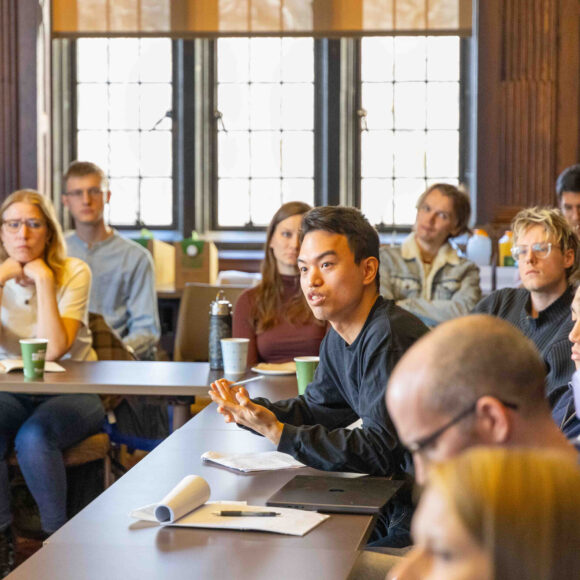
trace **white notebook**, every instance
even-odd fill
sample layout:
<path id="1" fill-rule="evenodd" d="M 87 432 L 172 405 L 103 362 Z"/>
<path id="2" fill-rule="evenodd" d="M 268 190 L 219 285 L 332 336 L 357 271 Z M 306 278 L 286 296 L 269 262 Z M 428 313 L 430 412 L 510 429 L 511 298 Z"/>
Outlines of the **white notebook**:
<path id="1" fill-rule="evenodd" d="M 300 536 L 304 535 L 329 517 L 315 512 L 286 508 L 270 508 L 263 506 L 249 506 L 244 502 L 208 502 L 210 495 L 210 487 L 203 478 L 189 474 L 158 503 L 147 505 L 132 511 L 129 515 L 136 519 L 159 523 L 165 525 L 201 528 L 246 530 L 261 531 Z M 224 511 L 247 512 L 274 512 L 278 515 L 272 517 L 250 516 L 224 516 L 219 513 Z"/>
<path id="2" fill-rule="evenodd" d="M 22 370 L 24 367 L 22 359 L 5 359 L 0 361 L 0 373 L 4 374 L 10 372 L 14 370 Z M 45 361 L 45 372 L 64 372 L 67 370 L 57 363 L 52 361 Z"/>
<path id="3" fill-rule="evenodd" d="M 204 462 L 215 463 L 245 473 L 259 471 L 269 471 L 285 469 L 294 469 L 306 466 L 289 455 L 276 451 L 263 452 L 259 453 L 243 453 L 229 454 L 212 451 L 207 451 L 201 457 Z"/>

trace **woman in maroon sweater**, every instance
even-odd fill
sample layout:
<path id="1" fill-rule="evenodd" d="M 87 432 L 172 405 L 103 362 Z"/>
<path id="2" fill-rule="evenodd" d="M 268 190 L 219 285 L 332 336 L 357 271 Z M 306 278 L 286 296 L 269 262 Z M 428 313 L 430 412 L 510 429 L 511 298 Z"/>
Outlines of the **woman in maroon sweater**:
<path id="1" fill-rule="evenodd" d="M 251 366 L 259 362 L 278 363 L 290 361 L 296 356 L 318 355 L 320 343 L 326 332 L 326 325 L 316 320 L 306 302 L 301 290 L 297 262 L 300 245 L 299 238 L 302 216 L 312 208 L 303 202 L 289 202 L 280 207 L 269 224 L 265 246 L 265 258 L 261 266 L 262 280 L 259 285 L 244 292 L 237 301 L 233 317 L 233 336 L 249 338 L 248 365 Z"/>

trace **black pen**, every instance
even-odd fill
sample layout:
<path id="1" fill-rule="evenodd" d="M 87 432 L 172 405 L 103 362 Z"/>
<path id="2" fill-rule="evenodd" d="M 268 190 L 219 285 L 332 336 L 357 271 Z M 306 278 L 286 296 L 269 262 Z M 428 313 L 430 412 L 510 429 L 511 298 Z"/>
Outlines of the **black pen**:
<path id="1" fill-rule="evenodd" d="M 229 510 L 223 510 L 214 514 L 215 515 L 227 517 L 273 517 L 281 515 L 281 514 L 277 512 L 267 511 L 251 511 Z"/>

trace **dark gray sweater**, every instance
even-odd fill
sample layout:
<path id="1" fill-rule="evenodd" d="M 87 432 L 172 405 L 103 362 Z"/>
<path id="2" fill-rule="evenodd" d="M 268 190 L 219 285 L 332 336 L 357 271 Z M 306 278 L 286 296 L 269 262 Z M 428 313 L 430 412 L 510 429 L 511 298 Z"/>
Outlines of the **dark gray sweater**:
<path id="1" fill-rule="evenodd" d="M 553 410 L 558 404 L 560 399 L 565 393 L 575 369 L 575 365 L 571 359 L 571 345 L 568 336 L 573 326 L 570 309 L 574 294 L 574 290 L 570 286 L 557 300 L 539 314 L 535 319 L 530 316 L 530 292 L 521 288 L 515 289 L 509 288 L 496 291 L 485 298 L 474 308 L 473 313 L 485 313 L 497 316 L 510 322 L 520 330 L 535 343 L 545 362 L 547 373 L 546 383 L 547 387 L 547 396 Z"/>

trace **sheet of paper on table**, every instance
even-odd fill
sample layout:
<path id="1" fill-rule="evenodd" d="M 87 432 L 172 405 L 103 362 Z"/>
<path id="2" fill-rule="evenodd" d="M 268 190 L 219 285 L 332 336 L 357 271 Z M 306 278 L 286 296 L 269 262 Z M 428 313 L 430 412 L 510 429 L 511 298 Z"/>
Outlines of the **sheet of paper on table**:
<path id="1" fill-rule="evenodd" d="M 129 515 L 136 519 L 154 522 L 164 525 L 203 528 L 247 530 L 302 536 L 330 517 L 316 512 L 286 508 L 274 508 L 278 515 L 273 517 L 231 517 L 218 515 L 222 511 L 272 512 L 272 509 L 264 506 L 251 506 L 238 502 L 208 502 L 210 495 L 210 488 L 206 481 L 199 476 L 188 475 L 158 503 L 145 506 L 132 511 Z"/>

